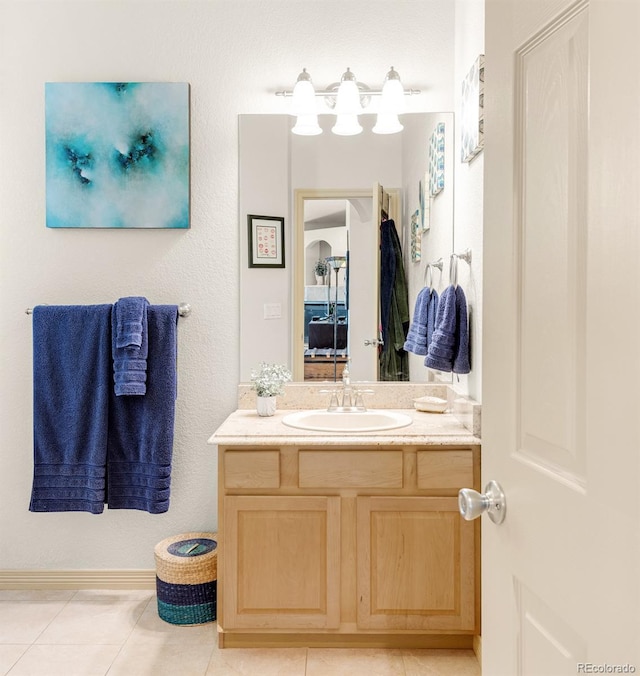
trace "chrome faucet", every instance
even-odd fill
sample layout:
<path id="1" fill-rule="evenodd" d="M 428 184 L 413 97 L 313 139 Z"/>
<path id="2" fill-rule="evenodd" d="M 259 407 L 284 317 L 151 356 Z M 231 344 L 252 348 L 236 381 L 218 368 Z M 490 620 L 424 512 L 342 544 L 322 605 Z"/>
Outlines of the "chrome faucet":
<path id="1" fill-rule="evenodd" d="M 354 405 L 354 392 L 351 386 L 349 366 L 347 362 L 343 370 L 342 379 L 342 389 L 341 393 L 342 397 L 340 405 L 341 409 L 352 409 Z"/>
<path id="2" fill-rule="evenodd" d="M 373 393 L 373 390 L 363 390 L 352 386 L 350 378 L 349 364 L 347 363 L 344 368 L 342 376 L 342 387 L 338 390 L 330 391 L 331 397 L 327 411 L 355 412 L 356 411 L 367 411 L 364 403 L 363 394 L 369 393 Z"/>

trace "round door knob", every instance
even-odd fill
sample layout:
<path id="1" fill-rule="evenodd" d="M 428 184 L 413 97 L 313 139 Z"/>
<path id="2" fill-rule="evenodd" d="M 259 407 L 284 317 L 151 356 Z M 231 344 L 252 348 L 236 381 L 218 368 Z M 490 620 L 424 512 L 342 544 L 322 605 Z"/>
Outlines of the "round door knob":
<path id="1" fill-rule="evenodd" d="M 483 512 L 487 512 L 493 523 L 498 524 L 503 523 L 506 512 L 506 502 L 504 493 L 500 485 L 494 481 L 490 481 L 485 488 L 485 492 L 482 494 L 472 489 L 464 488 L 459 491 L 458 500 L 459 509 L 460 513 L 465 520 L 472 520 L 480 516 Z"/>

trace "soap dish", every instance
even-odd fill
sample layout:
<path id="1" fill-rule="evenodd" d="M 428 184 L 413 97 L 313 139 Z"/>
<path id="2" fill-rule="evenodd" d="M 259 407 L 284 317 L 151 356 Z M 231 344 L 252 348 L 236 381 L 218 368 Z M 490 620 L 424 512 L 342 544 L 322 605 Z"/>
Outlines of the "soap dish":
<path id="1" fill-rule="evenodd" d="M 414 407 L 419 411 L 425 412 L 440 413 L 444 412 L 448 405 L 448 401 L 439 397 L 425 396 L 415 399 L 414 400 Z"/>

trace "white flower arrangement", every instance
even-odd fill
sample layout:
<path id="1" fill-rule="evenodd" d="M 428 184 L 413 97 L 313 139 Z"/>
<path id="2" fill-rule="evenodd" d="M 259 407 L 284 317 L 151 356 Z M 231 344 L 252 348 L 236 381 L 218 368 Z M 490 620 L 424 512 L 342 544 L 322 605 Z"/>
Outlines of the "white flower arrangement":
<path id="1" fill-rule="evenodd" d="M 257 395 L 261 397 L 271 397 L 283 394 L 284 390 L 284 383 L 292 380 L 292 375 L 285 365 L 262 362 L 258 369 L 252 370 L 251 375 L 252 389 L 256 391 Z"/>

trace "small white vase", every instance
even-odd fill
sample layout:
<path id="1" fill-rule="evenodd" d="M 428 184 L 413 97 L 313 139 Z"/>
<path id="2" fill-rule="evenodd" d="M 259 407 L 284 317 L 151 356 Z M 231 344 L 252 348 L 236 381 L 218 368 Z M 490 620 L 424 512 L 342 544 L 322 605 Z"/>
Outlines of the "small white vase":
<path id="1" fill-rule="evenodd" d="M 276 396 L 256 396 L 256 404 L 257 412 L 259 416 L 273 416 L 276 411 Z"/>

